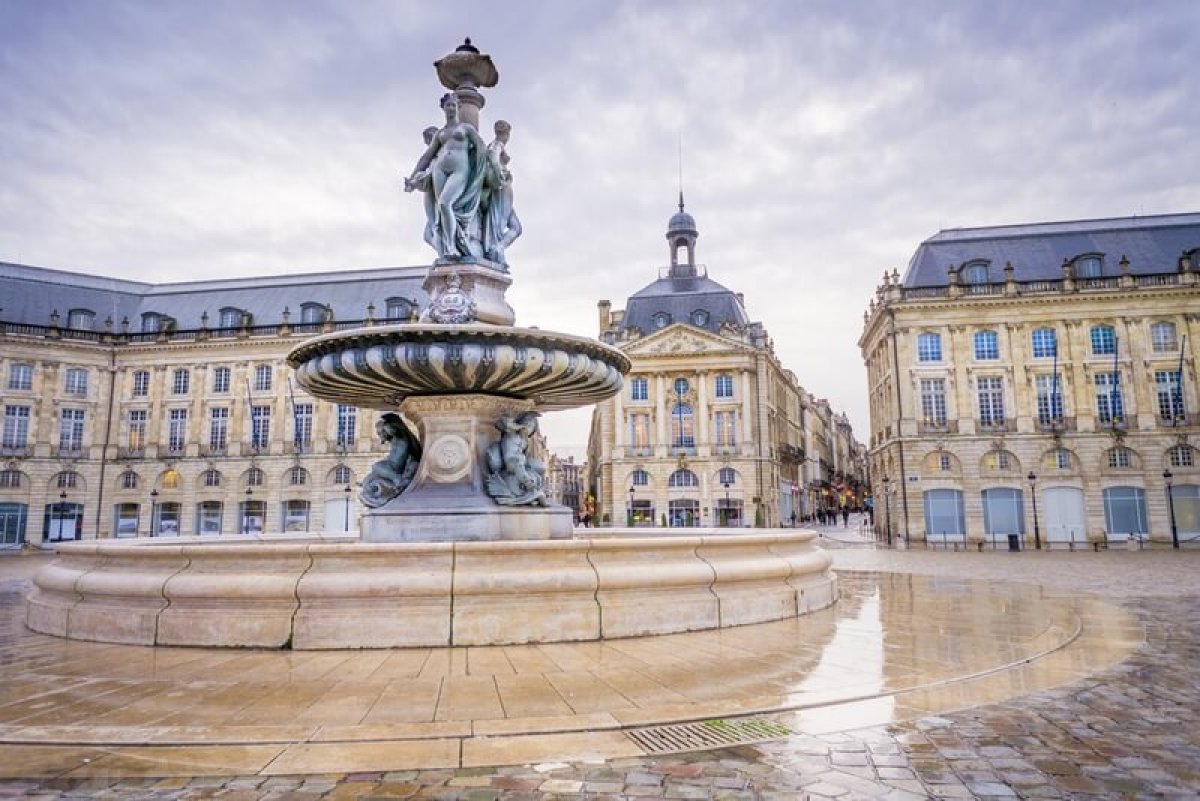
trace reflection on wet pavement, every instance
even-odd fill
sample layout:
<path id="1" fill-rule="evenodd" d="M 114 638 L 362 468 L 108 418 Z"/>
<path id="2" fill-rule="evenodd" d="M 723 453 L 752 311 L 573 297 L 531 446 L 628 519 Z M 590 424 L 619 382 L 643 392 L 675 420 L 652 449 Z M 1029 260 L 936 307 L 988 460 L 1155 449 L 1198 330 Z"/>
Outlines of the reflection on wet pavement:
<path id="1" fill-rule="evenodd" d="M 1036 586 L 947 577 L 841 571 L 841 601 L 834 607 L 799 619 L 703 632 L 600 642 L 469 648 L 304 652 L 141 647 L 68 641 L 31 633 L 22 627 L 20 596 L 9 583 L 0 603 L 0 659 L 7 680 L 0 686 L 0 773 L 7 775 L 169 775 L 324 772 L 512 764 L 548 759 L 629 757 L 641 753 L 621 731 L 623 727 L 751 714 L 774 714 L 798 733 L 819 734 L 910 719 L 1019 696 L 1076 679 L 1116 663 L 1141 644 L 1145 633 L 1133 617 L 1115 606 L 1089 598 L 1048 596 Z"/>

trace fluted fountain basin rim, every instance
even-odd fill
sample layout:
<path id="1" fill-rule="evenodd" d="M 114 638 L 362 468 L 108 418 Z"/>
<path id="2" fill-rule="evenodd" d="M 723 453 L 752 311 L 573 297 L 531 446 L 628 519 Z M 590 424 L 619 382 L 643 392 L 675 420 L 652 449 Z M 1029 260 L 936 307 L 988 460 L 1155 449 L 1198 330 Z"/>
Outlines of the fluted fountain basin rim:
<path id="1" fill-rule="evenodd" d="M 599 402 L 618 393 L 631 363 L 620 351 L 588 338 L 531 328 L 484 325 L 404 324 L 360 328 L 320 335 L 293 349 L 287 359 L 302 387 L 317 398 L 369 408 L 394 409 L 408 396 L 486 393 L 533 401 L 539 409 L 549 410 L 573 408 Z"/>

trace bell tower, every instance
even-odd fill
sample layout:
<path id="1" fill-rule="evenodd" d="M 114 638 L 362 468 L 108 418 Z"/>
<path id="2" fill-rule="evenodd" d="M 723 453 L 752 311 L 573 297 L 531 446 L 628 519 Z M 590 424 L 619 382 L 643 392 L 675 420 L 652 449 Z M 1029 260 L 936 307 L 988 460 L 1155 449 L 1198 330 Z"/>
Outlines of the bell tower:
<path id="1" fill-rule="evenodd" d="M 695 277 L 697 273 L 695 258 L 695 245 L 699 234 L 693 216 L 685 211 L 683 194 L 680 190 L 679 201 L 679 211 L 670 218 L 666 235 L 670 250 L 670 277 L 675 278 Z"/>

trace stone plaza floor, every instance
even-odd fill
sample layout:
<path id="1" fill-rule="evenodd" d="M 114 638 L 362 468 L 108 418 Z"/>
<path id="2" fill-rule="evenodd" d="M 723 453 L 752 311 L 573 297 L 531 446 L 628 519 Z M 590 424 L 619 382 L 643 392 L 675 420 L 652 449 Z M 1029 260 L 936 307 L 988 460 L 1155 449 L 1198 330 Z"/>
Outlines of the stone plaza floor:
<path id="1" fill-rule="evenodd" d="M 21 599 L 43 556 L 0 557 L 0 777 L 0 797 L 297 799 L 386 798 L 492 799 L 575 798 L 849 799 L 867 798 L 1200 798 L 1200 622 L 1196 620 L 1200 551 L 966 553 L 874 549 L 854 527 L 822 529 L 842 579 L 842 600 L 835 608 L 799 620 L 684 635 L 594 643 L 396 652 L 283 652 L 159 649 L 67 642 L 30 633 L 20 623 Z M 764 742 L 677 754 L 654 753 L 637 734 L 660 723 L 716 721 L 734 733 L 744 714 L 782 725 Z"/>

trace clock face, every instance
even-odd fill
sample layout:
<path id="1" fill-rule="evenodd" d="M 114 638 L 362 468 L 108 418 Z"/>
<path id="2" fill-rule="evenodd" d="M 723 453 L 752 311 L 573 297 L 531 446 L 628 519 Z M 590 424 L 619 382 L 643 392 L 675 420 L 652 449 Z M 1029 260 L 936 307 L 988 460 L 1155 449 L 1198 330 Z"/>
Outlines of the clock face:
<path id="1" fill-rule="evenodd" d="M 687 393 L 689 389 L 689 382 L 684 378 L 677 378 L 674 383 L 674 388 L 677 395 L 682 395 Z"/>

